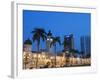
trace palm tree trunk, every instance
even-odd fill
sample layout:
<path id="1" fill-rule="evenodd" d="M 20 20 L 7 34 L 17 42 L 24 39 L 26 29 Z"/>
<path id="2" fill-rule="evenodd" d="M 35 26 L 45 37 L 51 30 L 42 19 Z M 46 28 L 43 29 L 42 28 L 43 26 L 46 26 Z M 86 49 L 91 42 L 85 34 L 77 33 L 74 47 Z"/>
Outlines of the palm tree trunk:
<path id="1" fill-rule="evenodd" d="M 57 56 L 56 51 L 56 44 L 55 47 L 55 68 L 56 66 L 56 54 Z"/>
<path id="2" fill-rule="evenodd" d="M 38 52 L 37 55 L 36 64 L 36 68 L 38 68 Z"/>
<path id="3" fill-rule="evenodd" d="M 39 40 L 37 43 L 37 49 L 39 53 Z"/>
<path id="4" fill-rule="evenodd" d="M 38 68 L 38 58 L 39 46 L 39 42 L 37 42 L 37 51 L 38 49 L 37 55 L 36 64 L 36 68 Z"/>

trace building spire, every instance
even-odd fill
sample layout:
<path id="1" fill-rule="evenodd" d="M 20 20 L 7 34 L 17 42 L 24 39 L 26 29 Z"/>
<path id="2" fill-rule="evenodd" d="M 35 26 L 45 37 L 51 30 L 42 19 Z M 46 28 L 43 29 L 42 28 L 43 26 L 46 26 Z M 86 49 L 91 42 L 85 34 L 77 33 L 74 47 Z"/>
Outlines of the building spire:
<path id="1" fill-rule="evenodd" d="M 52 36 L 51 30 L 49 30 L 47 35 L 50 36 Z"/>

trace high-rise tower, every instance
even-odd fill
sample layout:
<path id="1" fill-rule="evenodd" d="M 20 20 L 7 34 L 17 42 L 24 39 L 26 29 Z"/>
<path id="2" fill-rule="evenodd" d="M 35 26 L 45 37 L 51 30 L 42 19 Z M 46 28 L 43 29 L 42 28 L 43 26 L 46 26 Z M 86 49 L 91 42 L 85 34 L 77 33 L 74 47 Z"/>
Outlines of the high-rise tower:
<path id="1" fill-rule="evenodd" d="M 64 46 L 65 44 L 64 49 L 65 50 L 69 50 L 74 49 L 74 41 L 73 34 L 69 34 L 71 35 L 65 35 L 64 38 Z"/>
<path id="2" fill-rule="evenodd" d="M 90 54 L 91 52 L 91 45 L 90 36 L 82 36 L 80 39 L 81 48 L 81 52 L 85 54 L 84 55 Z"/>

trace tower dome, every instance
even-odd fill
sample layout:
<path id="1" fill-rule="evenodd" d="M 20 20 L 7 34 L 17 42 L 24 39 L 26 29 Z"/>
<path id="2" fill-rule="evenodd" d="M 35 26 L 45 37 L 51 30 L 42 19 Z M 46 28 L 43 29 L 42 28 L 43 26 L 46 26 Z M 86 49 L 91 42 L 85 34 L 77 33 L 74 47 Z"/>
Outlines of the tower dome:
<path id="1" fill-rule="evenodd" d="M 27 52 L 31 52 L 32 50 L 32 41 L 30 39 L 26 39 L 28 40 L 25 40 L 24 45 L 24 51 Z"/>
<path id="2" fill-rule="evenodd" d="M 32 41 L 29 39 L 28 39 L 24 42 L 25 43 L 23 44 L 32 45 Z"/>
<path id="3" fill-rule="evenodd" d="M 48 36 L 52 36 L 51 30 L 50 29 L 47 35 Z"/>

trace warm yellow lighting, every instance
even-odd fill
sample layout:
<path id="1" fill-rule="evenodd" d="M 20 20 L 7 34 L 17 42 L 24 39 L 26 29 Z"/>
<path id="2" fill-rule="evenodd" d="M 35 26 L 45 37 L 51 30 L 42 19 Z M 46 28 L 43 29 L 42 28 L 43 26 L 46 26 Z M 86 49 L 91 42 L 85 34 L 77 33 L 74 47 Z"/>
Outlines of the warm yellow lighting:
<path id="1" fill-rule="evenodd" d="M 31 54 L 28 55 L 31 56 Z"/>
<path id="2" fill-rule="evenodd" d="M 31 58 L 29 56 L 26 58 Z"/>
<path id="3" fill-rule="evenodd" d="M 43 58 L 45 58 L 45 55 L 42 55 Z"/>
<path id="4" fill-rule="evenodd" d="M 37 60 L 38 58 L 38 66 L 41 66 L 39 67 L 47 65 L 48 61 L 50 64 L 49 68 L 51 66 L 52 67 L 53 66 L 54 68 L 55 65 L 55 61 L 56 63 L 56 67 L 62 67 L 67 64 L 72 65 L 79 65 L 90 64 L 91 63 L 91 59 L 89 58 L 82 58 L 70 57 L 66 58 L 63 54 L 63 56 L 59 56 L 57 55 L 56 57 L 53 55 L 49 55 L 45 52 L 39 53 L 40 54 L 35 53 L 31 53 L 30 51 L 30 53 L 24 52 L 23 57 L 23 61 L 26 62 L 30 62 L 26 65 L 29 66 L 30 65 L 35 68 L 36 66 Z M 55 60 L 56 59 L 56 62 Z"/>
<path id="5" fill-rule="evenodd" d="M 36 57 L 38 55 L 35 54 L 32 56 Z"/>
<path id="6" fill-rule="evenodd" d="M 40 54 L 38 56 L 40 59 Z"/>
<path id="7" fill-rule="evenodd" d="M 51 55 L 50 59 L 54 59 L 53 55 L 52 57 Z"/>
<path id="8" fill-rule="evenodd" d="M 26 58 L 24 55 L 24 60 Z"/>

